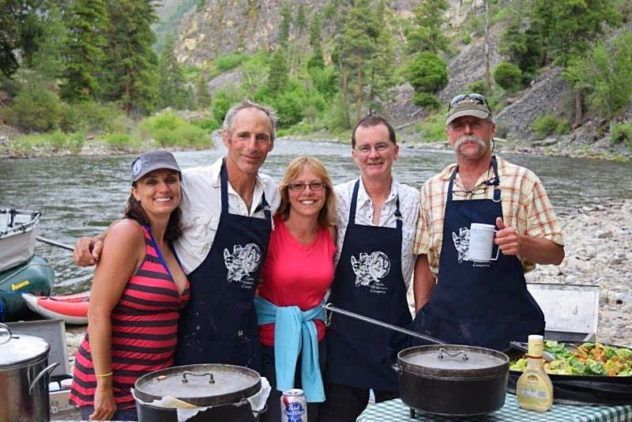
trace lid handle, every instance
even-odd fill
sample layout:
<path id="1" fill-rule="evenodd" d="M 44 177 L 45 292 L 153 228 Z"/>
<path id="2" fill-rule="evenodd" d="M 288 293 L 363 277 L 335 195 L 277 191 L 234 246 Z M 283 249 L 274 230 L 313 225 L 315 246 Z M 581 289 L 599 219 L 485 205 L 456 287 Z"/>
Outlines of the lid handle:
<path id="1" fill-rule="evenodd" d="M 444 354 L 448 356 L 446 357 L 452 358 L 456 358 L 460 355 L 462 355 L 461 358 L 464 361 L 469 359 L 466 353 L 462 350 L 456 351 L 452 353 L 445 349 L 440 347 L 439 352 L 437 357 L 440 359 L 444 359 Z"/>
<path id="2" fill-rule="evenodd" d="M 215 382 L 214 378 L 213 373 L 210 372 L 198 373 L 188 371 L 184 371 L 182 375 L 182 379 L 181 382 L 186 384 L 187 383 L 188 383 L 187 375 L 194 376 L 209 376 L 209 384 L 214 384 Z"/>
<path id="3" fill-rule="evenodd" d="M 9 327 L 5 324 L 0 323 L 0 344 L 3 344 L 9 342 L 12 337 L 12 333 Z M 2 329 L 6 331 L 6 334 L 2 333 Z"/>

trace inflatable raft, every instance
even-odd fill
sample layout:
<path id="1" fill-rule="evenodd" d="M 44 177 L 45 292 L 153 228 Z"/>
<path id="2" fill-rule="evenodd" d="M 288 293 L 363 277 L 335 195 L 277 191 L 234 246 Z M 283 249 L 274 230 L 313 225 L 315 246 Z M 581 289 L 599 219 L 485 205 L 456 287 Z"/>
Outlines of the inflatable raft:
<path id="1" fill-rule="evenodd" d="M 55 278 L 54 271 L 46 259 L 38 255 L 34 255 L 24 263 L 9 269 L 0 273 L 0 321 L 15 321 L 29 317 L 29 309 L 21 294 L 28 293 L 35 295 L 49 295 Z"/>
<path id="2" fill-rule="evenodd" d="M 27 293 L 22 294 L 27 306 L 34 312 L 48 319 L 60 319 L 65 320 L 66 324 L 81 325 L 87 324 L 88 320 L 87 316 L 88 312 L 90 291 L 69 295 L 47 296 L 39 296 Z"/>

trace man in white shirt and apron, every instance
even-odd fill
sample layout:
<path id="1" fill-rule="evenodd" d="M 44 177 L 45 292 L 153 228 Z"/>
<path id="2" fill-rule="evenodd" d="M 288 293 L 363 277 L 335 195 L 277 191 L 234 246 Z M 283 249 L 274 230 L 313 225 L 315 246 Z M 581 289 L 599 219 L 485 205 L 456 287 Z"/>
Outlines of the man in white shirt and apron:
<path id="1" fill-rule="evenodd" d="M 353 159 L 360 169 L 361 177 L 335 187 L 339 220 L 337 269 L 331 291 L 330 302 L 337 307 L 407 328 L 411 322 L 411 315 L 406 297 L 414 262 L 412 247 L 419 205 L 418 192 L 414 188 L 397 182 L 392 175 L 392 166 L 398 156 L 399 150 L 393 128 L 386 120 L 378 116 L 367 116 L 358 122 L 352 136 Z M 333 314 L 326 336 L 327 349 L 326 360 L 326 401 L 319 413 L 319 419 L 326 421 L 354 421 L 366 406 L 371 388 L 378 402 L 399 397 L 397 376 L 391 367 L 397 352 L 407 340 L 394 332 L 343 316 Z"/>
<path id="2" fill-rule="evenodd" d="M 179 337 L 175 359 L 175 365 L 203 363 L 222 363 L 247 366 L 260 371 L 260 347 L 253 301 L 272 226 L 271 214 L 278 204 L 276 184 L 268 177 L 258 173 L 274 143 L 275 119 L 271 110 L 259 104 L 245 101 L 229 110 L 224 121 L 222 137 L 228 153 L 210 166 L 186 169 L 182 173 L 183 198 L 181 202 L 183 233 L 174 246 L 175 252 L 191 284 L 191 298 L 183 312 L 179 322 Z M 78 265 L 93 265 L 100 254 L 102 238 L 81 238 L 75 249 L 75 260 Z"/>

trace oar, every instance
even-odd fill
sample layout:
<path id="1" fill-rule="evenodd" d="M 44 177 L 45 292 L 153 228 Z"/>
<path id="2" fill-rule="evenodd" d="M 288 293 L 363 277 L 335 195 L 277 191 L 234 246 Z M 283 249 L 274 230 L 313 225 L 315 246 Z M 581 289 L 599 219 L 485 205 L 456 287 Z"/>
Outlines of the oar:
<path id="1" fill-rule="evenodd" d="M 36 239 L 37 240 L 43 243 L 44 243 L 62 248 L 70 251 L 74 251 L 74 247 L 52 240 L 39 236 L 37 236 Z"/>

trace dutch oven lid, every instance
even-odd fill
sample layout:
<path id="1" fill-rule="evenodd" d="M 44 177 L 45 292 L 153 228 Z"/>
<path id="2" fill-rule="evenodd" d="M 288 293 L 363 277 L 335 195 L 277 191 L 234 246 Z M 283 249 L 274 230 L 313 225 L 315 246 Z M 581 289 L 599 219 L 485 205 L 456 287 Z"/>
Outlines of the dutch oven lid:
<path id="1" fill-rule="evenodd" d="M 138 378 L 135 384 L 135 396 L 143 402 L 150 403 L 155 400 L 159 400 L 166 396 L 172 396 L 197 406 L 204 407 L 238 402 L 257 393 L 261 387 L 260 375 L 255 371 L 245 367 L 223 364 L 198 364 L 194 365 L 178 366 L 150 373 Z"/>
<path id="2" fill-rule="evenodd" d="M 4 324 L 0 324 L 0 370 L 4 370 L 25 367 L 37 362 L 48 357 L 49 347 L 48 343 L 41 338 L 27 335 L 13 335 L 8 327 Z"/>
<path id="3" fill-rule="evenodd" d="M 508 373 L 509 358 L 504 353 L 491 349 L 481 347 L 461 345 L 430 345 L 428 346 L 419 346 L 406 349 L 399 352 L 398 357 L 402 368 L 422 375 L 441 376 L 455 376 L 470 377 L 487 376 Z"/>

